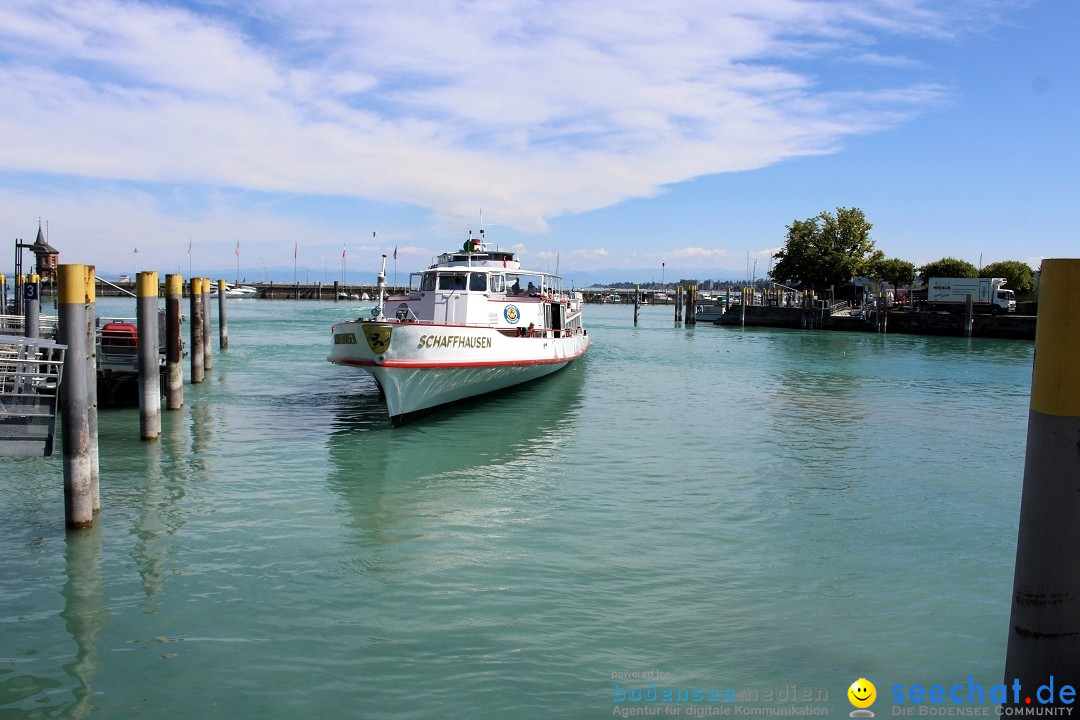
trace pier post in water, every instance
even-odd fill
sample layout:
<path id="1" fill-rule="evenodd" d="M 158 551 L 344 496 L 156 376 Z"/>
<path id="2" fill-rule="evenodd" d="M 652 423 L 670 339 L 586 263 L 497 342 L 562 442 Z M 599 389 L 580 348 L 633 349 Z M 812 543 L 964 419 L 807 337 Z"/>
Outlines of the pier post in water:
<path id="1" fill-rule="evenodd" d="M 40 322 L 40 277 L 35 274 L 27 276 L 28 280 L 24 284 L 24 336 L 28 338 L 38 338 Z"/>
<path id="2" fill-rule="evenodd" d="M 87 408 L 89 431 L 89 446 L 91 481 L 93 492 L 93 512 L 100 512 L 100 473 L 98 423 L 97 360 L 96 281 L 96 267 L 92 265 L 84 265 L 85 289 L 86 347 Z"/>
<path id="3" fill-rule="evenodd" d="M 226 286 L 226 282 L 223 278 L 218 280 L 218 300 L 219 322 L 219 347 L 223 350 L 228 348 L 228 334 L 227 323 L 226 300 L 227 295 Z"/>
<path id="4" fill-rule="evenodd" d="M 203 339 L 204 335 L 202 289 L 203 279 L 193 277 L 190 281 L 190 340 L 191 376 L 190 380 L 192 384 L 199 384 L 203 382 L 204 376 L 204 362 Z"/>
<path id="5" fill-rule="evenodd" d="M 1080 686 L 1080 480 L 1080 342 L 1080 315 L 1075 310 L 1080 291 L 1080 259 L 1046 259 L 1042 268 L 1026 449 L 1004 682 L 1011 683 L 1017 678 L 1027 693 L 1049 683 L 1058 688 Z M 1054 697 L 1054 705 L 1064 698 Z"/>
<path id="6" fill-rule="evenodd" d="M 687 291 L 686 316 L 686 325 L 696 325 L 696 285 L 689 285 Z"/>
<path id="7" fill-rule="evenodd" d="M 639 316 L 639 306 L 641 293 L 640 292 L 640 285 L 635 285 L 634 302 L 634 309 L 633 320 L 635 325 L 637 325 Z"/>
<path id="8" fill-rule="evenodd" d="M 137 345 L 140 422 L 140 439 L 145 440 L 157 440 L 161 433 L 161 405 L 158 303 L 159 285 L 157 271 L 144 271 L 137 274 Z"/>
<path id="9" fill-rule="evenodd" d="M 204 371 L 209 371 L 213 367 L 211 338 L 212 334 L 211 320 L 210 297 L 211 280 L 204 277 L 201 285 L 202 297 L 203 345 L 204 358 L 203 363 Z"/>
<path id="10" fill-rule="evenodd" d="M 183 292 L 183 280 L 180 274 L 171 274 L 166 276 L 166 341 L 165 390 L 167 410 L 179 410 L 183 405 L 182 334 L 181 309 L 181 300 Z"/>
<path id="11" fill-rule="evenodd" d="M 964 322 L 964 333 L 965 337 L 972 337 L 974 320 L 973 295 L 969 292 L 966 296 L 966 300 Z"/>
<path id="12" fill-rule="evenodd" d="M 64 361 L 64 376 L 60 394 L 63 460 L 65 519 L 68 528 L 76 529 L 92 527 L 95 490 L 92 485 L 86 363 L 87 351 L 87 290 L 85 266 L 80 264 L 60 264 L 58 270 L 58 341 L 68 346 Z"/>

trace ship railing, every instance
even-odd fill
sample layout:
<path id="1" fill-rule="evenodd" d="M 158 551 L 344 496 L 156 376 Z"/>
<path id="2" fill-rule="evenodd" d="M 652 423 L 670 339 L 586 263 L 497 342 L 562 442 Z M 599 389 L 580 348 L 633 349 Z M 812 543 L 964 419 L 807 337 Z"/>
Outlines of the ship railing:
<path id="1" fill-rule="evenodd" d="M 97 363 L 99 369 L 123 373 L 138 373 L 138 354 L 137 339 L 125 333 L 106 330 L 105 326 L 111 323 L 119 323 L 137 326 L 137 318 L 113 317 L 104 318 L 100 317 L 97 320 L 96 341 Z M 165 365 L 167 326 L 164 309 L 159 308 L 158 329 L 159 363 Z M 187 352 L 185 347 L 182 353 L 186 356 Z"/>

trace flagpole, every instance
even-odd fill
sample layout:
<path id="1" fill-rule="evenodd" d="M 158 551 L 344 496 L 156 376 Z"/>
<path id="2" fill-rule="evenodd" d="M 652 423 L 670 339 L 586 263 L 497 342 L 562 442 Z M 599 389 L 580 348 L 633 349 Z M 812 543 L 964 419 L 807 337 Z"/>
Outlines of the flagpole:
<path id="1" fill-rule="evenodd" d="M 294 241 L 294 286 L 297 282 L 297 261 L 298 245 L 297 241 Z"/>
<path id="2" fill-rule="evenodd" d="M 236 285 L 239 286 L 239 275 L 240 253 L 240 242 L 238 238 L 235 251 L 236 257 Z"/>

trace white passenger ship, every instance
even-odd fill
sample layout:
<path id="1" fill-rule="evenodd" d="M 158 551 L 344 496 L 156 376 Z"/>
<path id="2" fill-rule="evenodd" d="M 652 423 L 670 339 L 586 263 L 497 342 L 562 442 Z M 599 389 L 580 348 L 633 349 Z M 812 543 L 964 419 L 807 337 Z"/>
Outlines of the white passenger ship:
<path id="1" fill-rule="evenodd" d="M 385 297 L 385 254 L 379 278 L 379 302 L 369 317 L 334 324 L 329 362 L 360 367 L 371 374 L 383 393 L 392 425 L 397 426 L 440 406 L 542 377 L 562 368 L 585 354 L 591 342 L 582 323 L 583 294 L 564 289 L 559 275 L 522 269 L 517 254 L 484 243 L 482 229 L 479 238 L 470 237 L 460 250 L 441 254 L 427 270 L 412 274 L 406 295 Z"/>

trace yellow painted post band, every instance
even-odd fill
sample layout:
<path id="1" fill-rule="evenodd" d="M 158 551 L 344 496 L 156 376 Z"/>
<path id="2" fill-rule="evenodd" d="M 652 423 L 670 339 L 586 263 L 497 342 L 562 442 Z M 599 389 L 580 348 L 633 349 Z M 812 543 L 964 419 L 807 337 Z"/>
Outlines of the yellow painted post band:
<path id="1" fill-rule="evenodd" d="M 31 274 L 30 277 L 30 282 L 34 284 L 40 282 L 40 276 L 36 274 Z"/>
<path id="2" fill-rule="evenodd" d="M 201 278 L 197 277 L 192 277 L 190 281 L 190 292 L 191 296 L 196 297 L 201 295 Z"/>
<path id="3" fill-rule="evenodd" d="M 58 285 L 58 304 L 83 304 L 87 302 L 85 274 L 85 266 L 81 264 L 60 264 L 57 269 Z"/>
<path id="4" fill-rule="evenodd" d="M 1030 409 L 1046 414 L 1067 417 L 1080 417 L 1080 363 L 1076 362 L 1080 354 L 1080 316 L 1076 311 L 1077 300 L 1080 296 L 1080 259 L 1048 259 L 1043 261 L 1039 290 L 1039 300 Z"/>
<path id="5" fill-rule="evenodd" d="M 181 275 L 177 274 L 167 275 L 167 295 L 173 297 L 181 297 L 183 293 L 183 279 Z"/>
<path id="6" fill-rule="evenodd" d="M 86 297 L 85 302 L 90 303 L 96 303 L 96 266 L 90 265 L 85 265 L 84 281 L 86 288 Z"/>
<path id="7" fill-rule="evenodd" d="M 138 298 L 158 297 L 159 293 L 159 288 L 158 273 L 155 271 L 144 271 L 138 273 L 137 278 L 136 294 Z"/>
<path id="8" fill-rule="evenodd" d="M 225 279 L 218 279 L 218 291 L 220 296 L 224 296 L 226 292 L 226 288 L 227 284 Z"/>

